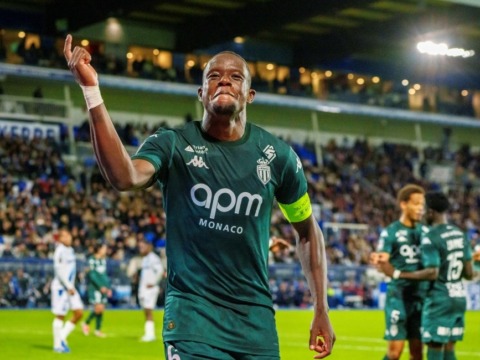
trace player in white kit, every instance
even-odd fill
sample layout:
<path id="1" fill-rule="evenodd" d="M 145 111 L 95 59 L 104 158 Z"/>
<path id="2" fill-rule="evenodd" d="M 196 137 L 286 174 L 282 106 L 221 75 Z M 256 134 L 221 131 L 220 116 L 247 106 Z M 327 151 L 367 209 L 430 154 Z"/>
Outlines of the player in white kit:
<path id="1" fill-rule="evenodd" d="M 155 307 L 159 293 L 159 282 L 163 275 L 164 269 L 160 257 L 153 252 L 153 245 L 147 240 L 145 239 L 139 242 L 139 252 L 142 257 L 142 261 L 138 294 L 139 301 L 141 306 L 144 310 L 145 316 L 144 334 L 140 341 L 147 342 L 153 341 L 156 339 L 153 315 L 153 310 Z"/>
<path id="2" fill-rule="evenodd" d="M 83 304 L 79 294 L 75 288 L 76 266 L 76 260 L 74 251 L 71 245 L 72 241 L 72 237 L 68 229 L 62 228 L 58 230 L 58 244 L 54 253 L 54 278 L 51 285 L 51 295 L 52 293 L 51 304 L 52 312 L 55 316 L 53 323 L 54 352 L 66 353 L 71 352 L 66 341 L 68 336 L 73 330 L 78 321 L 82 318 L 83 310 Z M 73 315 L 70 320 L 64 322 L 65 316 L 69 310 L 73 310 Z"/>

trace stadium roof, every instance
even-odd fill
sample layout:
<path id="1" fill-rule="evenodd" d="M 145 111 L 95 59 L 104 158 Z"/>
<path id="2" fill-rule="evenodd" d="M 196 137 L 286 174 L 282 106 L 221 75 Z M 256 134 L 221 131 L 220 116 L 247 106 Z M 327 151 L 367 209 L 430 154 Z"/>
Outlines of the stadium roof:
<path id="1" fill-rule="evenodd" d="M 420 81 L 466 88 L 480 88 L 480 0 L 117 0 L 1 0 L 0 5 L 0 27 L 21 29 L 42 34 L 62 35 L 66 32 L 75 32 L 114 17 L 150 29 L 163 29 L 172 34 L 173 40 L 170 50 L 176 52 L 214 52 L 226 48 L 239 52 L 249 60 L 269 61 L 292 66 L 301 66 L 377 75 L 386 78 L 408 78 Z M 465 57 L 434 56 L 419 53 L 417 43 L 421 41 L 430 41 L 437 44 L 444 43 L 451 48 L 460 48 L 475 52 L 475 56 Z M 145 38 L 153 47 L 156 42 L 155 36 Z M 234 37 L 243 37 L 244 43 L 234 43 Z"/>

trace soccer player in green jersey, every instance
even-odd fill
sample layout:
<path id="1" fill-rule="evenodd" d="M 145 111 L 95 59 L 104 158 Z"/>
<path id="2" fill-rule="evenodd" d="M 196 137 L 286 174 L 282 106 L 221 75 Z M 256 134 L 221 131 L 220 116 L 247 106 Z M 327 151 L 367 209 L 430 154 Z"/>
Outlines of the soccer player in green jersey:
<path id="1" fill-rule="evenodd" d="M 403 271 L 389 264 L 382 264 L 381 266 L 385 274 L 398 279 L 415 280 L 429 280 L 428 290 L 422 313 L 422 341 L 428 345 L 427 360 L 455 360 L 455 342 L 463 339 L 465 321 L 464 317 L 466 309 L 466 291 L 461 278 L 473 279 L 472 250 L 465 234 L 458 227 L 448 224 L 446 213 L 449 207 L 449 201 L 445 194 L 438 192 L 428 192 L 426 196 L 427 211 L 426 216 L 426 221 L 430 228 L 422 237 L 421 245 L 422 263 L 424 269 L 413 271 Z"/>
<path id="2" fill-rule="evenodd" d="M 104 337 L 106 336 L 101 330 L 103 315 L 108 299 L 112 294 L 110 282 L 107 273 L 107 264 L 106 259 L 107 249 L 107 245 L 103 243 L 98 243 L 94 245 L 93 254 L 88 260 L 89 270 L 87 274 L 88 284 L 88 299 L 93 308 L 86 321 L 82 325 L 82 330 L 85 335 L 89 335 L 90 329 L 89 324 L 95 317 L 96 325 L 94 333 L 96 337 Z"/>
<path id="3" fill-rule="evenodd" d="M 91 56 L 84 48 L 76 47 L 71 51 L 72 37 L 67 35 L 64 53 L 71 71 L 82 88 L 89 112 L 94 151 L 103 175 L 119 191 L 147 188 L 157 182 L 162 188 L 167 219 L 167 289 L 163 328 L 166 359 L 279 359 L 279 347 L 272 300 L 268 284 L 268 252 L 271 214 L 275 198 L 298 234 L 297 251 L 314 300 L 314 308 L 308 343 L 310 350 L 317 352 L 314 358 L 323 358 L 331 354 L 335 336 L 329 319 L 326 293 L 327 277 L 324 238 L 313 215 L 301 162 L 290 146 L 271 134 L 247 121 L 246 106 L 254 101 L 255 92 L 251 87 L 251 76 L 247 62 L 236 53 L 222 52 L 210 59 L 203 72 L 203 84 L 197 91 L 204 108 L 203 120 L 186 123 L 182 129 L 159 130 L 144 142 L 133 157 L 129 156 L 118 136 L 101 97 L 96 73 L 90 63 Z"/>
<path id="4" fill-rule="evenodd" d="M 424 188 L 413 184 L 409 184 L 398 190 L 397 201 L 401 210 L 400 218 L 383 230 L 380 236 L 377 252 L 373 253 L 371 257 L 372 264 L 377 265 L 383 262 L 389 262 L 399 269 L 407 271 L 413 271 L 420 268 L 420 254 L 419 250 L 421 231 L 420 221 L 424 213 Z M 415 281 L 395 278 L 388 284 L 385 308 L 385 317 L 386 329 L 384 338 L 388 341 L 388 348 L 384 360 L 396 360 L 400 359 L 406 340 L 409 342 L 410 360 L 422 360 L 422 347 L 420 329 L 421 310 L 423 297 L 422 284 Z"/>

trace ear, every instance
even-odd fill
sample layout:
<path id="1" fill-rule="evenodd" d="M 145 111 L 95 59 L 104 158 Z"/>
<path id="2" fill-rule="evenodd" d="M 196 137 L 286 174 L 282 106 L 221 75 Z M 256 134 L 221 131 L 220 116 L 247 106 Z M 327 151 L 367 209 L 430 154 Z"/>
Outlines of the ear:
<path id="1" fill-rule="evenodd" d="M 198 100 L 201 101 L 202 101 L 203 90 L 202 87 L 199 87 L 197 91 Z"/>
<path id="2" fill-rule="evenodd" d="M 250 89 L 249 92 L 247 99 L 247 103 L 252 103 L 254 100 L 256 93 L 257 92 L 253 89 Z"/>

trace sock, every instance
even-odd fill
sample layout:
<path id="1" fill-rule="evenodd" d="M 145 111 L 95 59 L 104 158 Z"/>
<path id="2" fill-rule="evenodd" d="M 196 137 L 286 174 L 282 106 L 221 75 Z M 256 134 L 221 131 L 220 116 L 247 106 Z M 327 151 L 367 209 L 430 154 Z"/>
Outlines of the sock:
<path id="1" fill-rule="evenodd" d="M 70 321 L 67 321 L 64 325 L 62 330 L 61 333 L 61 339 L 65 342 L 68 336 L 73 330 L 75 328 L 75 324 Z"/>
<path id="2" fill-rule="evenodd" d="M 96 314 L 96 329 L 98 332 L 101 328 L 103 317 L 103 313 L 99 313 L 101 314 Z"/>
<path id="3" fill-rule="evenodd" d="M 428 347 L 427 352 L 427 360 L 444 360 L 444 354 L 443 349 L 439 350 Z"/>
<path id="4" fill-rule="evenodd" d="M 455 360 L 457 359 L 455 355 L 455 352 L 452 350 L 449 351 L 445 350 L 444 354 L 444 358 L 442 359 L 447 360 Z"/>
<path id="5" fill-rule="evenodd" d="M 147 336 L 155 336 L 155 329 L 154 322 L 152 321 L 146 321 L 145 324 L 144 329 L 146 337 Z"/>
<path id="6" fill-rule="evenodd" d="M 57 318 L 54 318 L 52 325 L 53 334 L 54 344 L 54 348 L 60 348 L 61 346 L 61 333 L 63 326 L 63 321 Z"/>
<path id="7" fill-rule="evenodd" d="M 84 322 L 87 324 L 89 324 L 91 321 L 96 315 L 94 311 L 91 311 L 91 312 L 88 317 L 86 321 Z"/>

